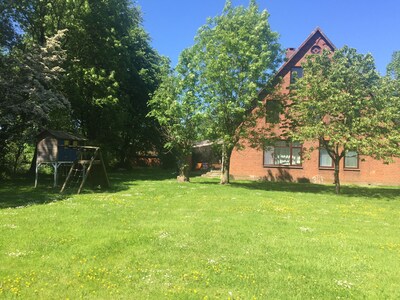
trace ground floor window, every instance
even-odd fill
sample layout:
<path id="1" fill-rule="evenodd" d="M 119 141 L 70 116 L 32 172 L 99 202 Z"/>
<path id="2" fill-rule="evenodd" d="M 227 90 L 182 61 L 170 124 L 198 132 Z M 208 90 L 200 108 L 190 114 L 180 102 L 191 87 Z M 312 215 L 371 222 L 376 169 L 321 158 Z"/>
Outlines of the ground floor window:
<path id="1" fill-rule="evenodd" d="M 358 153 L 355 151 L 346 151 L 344 159 L 344 167 L 350 169 L 358 169 L 359 167 L 359 162 Z"/>
<path id="2" fill-rule="evenodd" d="M 355 151 L 346 151 L 344 159 L 344 168 L 349 169 L 357 169 L 359 168 L 359 164 L 358 153 Z M 334 164 L 333 160 L 329 155 L 327 150 L 323 148 L 320 148 L 319 153 L 319 167 L 324 168 L 333 168 Z"/>
<path id="3" fill-rule="evenodd" d="M 334 164 L 332 158 L 329 156 L 328 151 L 324 148 L 320 148 L 319 153 L 319 166 L 323 168 L 333 168 L 334 166 Z"/>
<path id="4" fill-rule="evenodd" d="M 296 142 L 278 141 L 280 142 L 276 142 L 274 146 L 269 146 L 265 149 L 264 154 L 264 166 L 301 166 L 301 152 L 302 146 L 300 143 Z"/>

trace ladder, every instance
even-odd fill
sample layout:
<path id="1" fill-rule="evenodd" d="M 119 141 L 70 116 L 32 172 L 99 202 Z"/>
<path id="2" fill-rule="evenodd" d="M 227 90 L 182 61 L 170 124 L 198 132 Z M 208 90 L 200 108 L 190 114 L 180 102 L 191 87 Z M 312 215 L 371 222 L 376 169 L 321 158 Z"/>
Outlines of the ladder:
<path id="1" fill-rule="evenodd" d="M 68 185 L 76 184 L 80 184 L 76 194 L 80 194 L 80 193 L 88 178 L 92 171 L 93 165 L 100 164 L 102 167 L 103 175 L 105 179 L 106 185 L 109 188 L 110 184 L 100 149 L 100 147 L 81 146 L 79 150 L 80 152 L 80 159 L 75 160 L 70 169 L 67 176 L 65 181 L 60 191 L 60 194 L 64 192 Z M 86 154 L 89 152 L 93 152 L 92 156 L 89 160 L 84 158 L 84 154 Z"/>

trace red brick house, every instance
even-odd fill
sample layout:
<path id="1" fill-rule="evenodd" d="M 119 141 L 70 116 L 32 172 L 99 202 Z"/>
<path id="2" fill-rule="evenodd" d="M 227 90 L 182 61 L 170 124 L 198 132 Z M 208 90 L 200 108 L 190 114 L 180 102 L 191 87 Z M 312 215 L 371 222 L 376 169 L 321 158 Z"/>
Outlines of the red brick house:
<path id="1" fill-rule="evenodd" d="M 233 178 L 252 179 L 264 179 L 274 181 L 291 181 L 295 182 L 308 181 L 315 183 L 334 183 L 334 170 L 332 161 L 325 150 L 313 150 L 310 159 L 301 159 L 301 150 L 303 146 L 307 148 L 318 145 L 311 142 L 306 142 L 302 145 L 283 141 L 276 143 L 273 147 L 269 147 L 263 150 L 252 148 L 244 141 L 245 148 L 241 150 L 234 150 L 231 157 L 230 172 Z M 340 171 L 341 183 L 396 185 L 400 185 L 400 159 L 389 165 L 369 157 L 361 157 L 355 152 L 349 152 L 341 162 Z M 336 48 L 321 30 L 317 27 L 298 49 L 291 48 L 287 49 L 287 60 L 278 71 L 276 76 L 283 79 L 281 90 L 281 94 L 288 94 L 290 83 L 294 76 L 302 76 L 302 70 L 301 65 L 305 57 L 309 54 L 316 54 L 325 49 L 332 51 Z M 258 119 L 257 127 L 261 128 L 267 126 L 266 118 Z M 265 98 L 268 116 L 268 104 L 273 104 Z"/>

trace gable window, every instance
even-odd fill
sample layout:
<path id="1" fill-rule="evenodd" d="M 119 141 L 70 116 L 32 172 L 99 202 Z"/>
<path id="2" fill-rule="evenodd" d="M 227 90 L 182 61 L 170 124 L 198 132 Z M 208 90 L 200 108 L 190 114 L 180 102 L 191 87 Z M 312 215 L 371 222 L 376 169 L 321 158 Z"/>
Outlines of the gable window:
<path id="1" fill-rule="evenodd" d="M 295 83 L 297 79 L 302 78 L 304 74 L 303 73 L 303 68 L 301 67 L 294 67 L 291 69 L 290 78 L 290 83 L 293 84 Z"/>
<path id="2" fill-rule="evenodd" d="M 344 159 L 344 168 L 349 169 L 358 169 L 359 167 L 359 160 L 358 153 L 355 151 L 346 151 Z"/>
<path id="3" fill-rule="evenodd" d="M 332 158 L 329 156 L 328 151 L 324 148 L 320 148 L 319 153 L 319 167 L 324 168 L 333 168 L 334 166 Z"/>
<path id="4" fill-rule="evenodd" d="M 265 149 L 264 154 L 264 166 L 301 166 L 301 152 L 302 146 L 300 143 L 296 142 L 291 143 L 286 141 L 277 141 L 274 146 L 269 146 Z"/>
<path id="5" fill-rule="evenodd" d="M 266 101 L 266 122 L 274 124 L 279 123 L 280 119 L 279 117 L 282 109 L 282 105 L 280 101 L 272 100 L 268 100 L 270 101 Z"/>

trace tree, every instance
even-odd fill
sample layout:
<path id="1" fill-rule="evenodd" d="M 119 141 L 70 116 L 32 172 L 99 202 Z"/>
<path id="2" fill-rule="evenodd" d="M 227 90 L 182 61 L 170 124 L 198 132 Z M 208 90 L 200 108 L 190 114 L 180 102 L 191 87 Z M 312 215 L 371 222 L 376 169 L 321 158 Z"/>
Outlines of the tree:
<path id="1" fill-rule="evenodd" d="M 254 114 L 251 113 L 252 109 L 262 104 L 258 99 L 258 91 L 272 76 L 273 72 L 280 62 L 280 46 L 277 41 L 278 34 L 271 30 L 268 21 L 268 14 L 266 10 L 260 12 L 256 3 L 252 0 L 247 8 L 241 6 L 233 7 L 231 1 L 227 0 L 222 15 L 207 20 L 206 24 L 200 28 L 195 39 L 195 45 L 187 51 L 191 57 L 190 72 L 196 76 L 193 88 L 196 88 L 196 96 L 203 101 L 203 110 L 206 116 L 208 135 L 211 139 L 222 141 L 222 167 L 221 184 L 229 183 L 229 167 L 232 150 L 237 146 L 240 139 L 248 134 L 246 128 Z"/>
<path id="2" fill-rule="evenodd" d="M 388 64 L 387 69 L 387 75 L 395 79 L 400 80 L 400 51 L 395 51 L 392 56 L 392 59 L 390 63 Z"/>
<path id="3" fill-rule="evenodd" d="M 64 45 L 67 56 L 62 67 L 66 70 L 62 85 L 62 89 L 71 104 L 73 121 L 59 129 L 79 131 L 92 141 L 104 147 L 109 155 L 125 165 L 130 156 L 142 151 L 151 150 L 158 145 L 159 137 L 153 120 L 146 118 L 148 111 L 147 103 L 149 96 L 158 86 L 158 75 L 161 58 L 155 50 L 150 46 L 149 37 L 143 28 L 140 10 L 129 0 L 101 0 L 97 1 L 87 0 L 22 0 L 11 2 L 14 13 L 14 18 L 24 33 L 25 40 L 32 40 L 41 46 L 46 40 L 46 36 L 50 36 L 61 29 L 68 29 Z"/>
<path id="4" fill-rule="evenodd" d="M 289 129 L 286 134 L 294 141 L 319 141 L 319 148 L 325 149 L 334 162 L 334 174 L 336 193 L 340 193 L 339 164 L 348 151 L 357 151 L 359 155 L 369 155 L 389 161 L 393 156 L 398 154 L 399 136 L 399 130 L 395 123 L 399 116 L 398 96 L 395 92 L 395 82 L 387 78 L 381 78 L 376 70 L 373 58 L 370 54 L 363 55 L 358 53 L 355 49 L 345 47 L 332 53 L 325 50 L 321 55 L 310 55 L 303 65 L 304 71 L 304 77 L 297 80 L 291 92 L 286 119 Z"/>
<path id="5" fill-rule="evenodd" d="M 4 52 L 4 50 L 8 49 L 8 50 L 17 42 L 18 38 L 18 36 L 13 25 L 12 19 L 12 15 L 10 7 L 4 0 L 0 0 L 0 52 Z"/>
<path id="6" fill-rule="evenodd" d="M 196 93 L 194 88 L 195 77 L 189 71 L 188 66 L 190 63 L 189 51 L 184 50 L 180 56 L 180 60 L 175 72 L 170 69 L 167 63 L 163 72 L 162 81 L 160 85 L 149 102 L 150 111 L 148 116 L 156 119 L 160 125 L 166 142 L 163 147 L 175 154 L 179 172 L 178 181 L 189 181 L 190 164 L 190 160 L 194 143 L 198 140 L 200 123 L 202 116 L 199 109 L 199 100 L 195 97 Z"/>
<path id="7" fill-rule="evenodd" d="M 60 30 L 55 36 L 48 38 L 43 48 L 35 44 L 27 44 L 23 50 L 16 47 L 6 54 L 0 57 L 0 157 L 4 158 L 8 148 L 12 143 L 16 156 L 15 161 L 18 161 L 18 156 L 22 155 L 24 144 L 32 141 L 38 129 L 52 122 L 52 115 L 60 111 L 64 111 L 67 115 L 69 112 L 69 103 L 65 97 L 60 91 L 60 79 L 64 72 L 61 66 L 65 58 L 65 51 L 60 47 L 65 34 L 65 32 Z"/>

